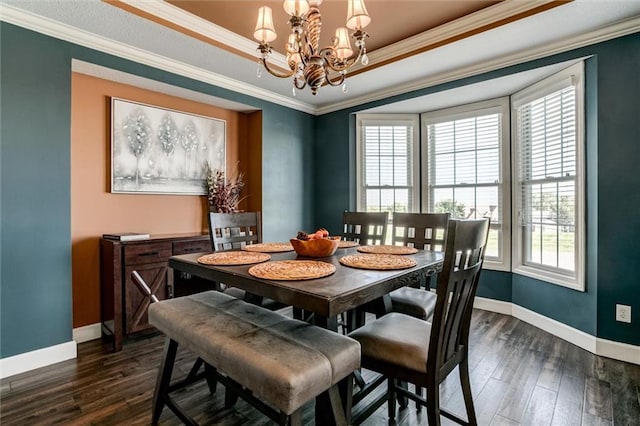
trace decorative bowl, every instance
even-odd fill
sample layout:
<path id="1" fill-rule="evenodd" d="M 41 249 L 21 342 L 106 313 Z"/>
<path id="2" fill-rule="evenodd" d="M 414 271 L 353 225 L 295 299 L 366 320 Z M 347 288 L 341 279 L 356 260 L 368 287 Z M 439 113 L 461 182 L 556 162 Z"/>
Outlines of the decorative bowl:
<path id="1" fill-rule="evenodd" d="M 339 244 L 340 237 L 328 237 L 328 238 L 306 240 L 302 240 L 295 238 L 289 240 L 296 253 L 300 256 L 309 257 L 326 257 L 334 254 Z"/>

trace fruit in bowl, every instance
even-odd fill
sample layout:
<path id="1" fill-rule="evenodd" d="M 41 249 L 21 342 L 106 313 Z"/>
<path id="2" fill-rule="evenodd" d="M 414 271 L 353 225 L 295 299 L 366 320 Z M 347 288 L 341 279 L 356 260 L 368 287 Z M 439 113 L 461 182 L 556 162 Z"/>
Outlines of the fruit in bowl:
<path id="1" fill-rule="evenodd" d="M 325 257 L 333 255 L 337 249 L 340 237 L 331 237 L 325 229 L 321 228 L 314 233 L 308 234 L 302 231 L 298 233 L 297 238 L 290 239 L 290 242 L 296 252 L 299 256 L 312 257 Z"/>

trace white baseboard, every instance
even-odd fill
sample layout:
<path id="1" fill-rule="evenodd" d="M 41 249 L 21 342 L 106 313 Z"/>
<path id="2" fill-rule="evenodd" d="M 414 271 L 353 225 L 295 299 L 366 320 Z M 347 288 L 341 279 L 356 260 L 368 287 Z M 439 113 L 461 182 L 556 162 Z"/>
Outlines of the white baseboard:
<path id="1" fill-rule="evenodd" d="M 571 343 L 588 351 L 596 355 L 602 356 L 622 361 L 640 365 L 640 346 L 632 345 L 599 338 L 537 313 L 510 302 L 506 302 L 478 297 L 475 298 L 474 308 L 510 315 Z"/>
<path id="2" fill-rule="evenodd" d="M 597 354 L 606 357 L 631 363 L 640 365 L 640 346 L 638 346 L 612 341 L 598 338 L 596 342 Z"/>
<path id="3" fill-rule="evenodd" d="M 474 308 L 503 314 L 512 316 L 512 306 L 513 306 L 511 302 L 507 302 L 491 299 L 479 297 L 476 297 L 474 301 Z"/>
<path id="4" fill-rule="evenodd" d="M 77 345 L 75 341 L 68 342 L 36 350 L 5 358 L 0 359 L 0 379 L 1 379 L 21 373 L 77 357 Z"/>
<path id="5" fill-rule="evenodd" d="M 101 338 L 101 323 L 96 323 L 85 326 L 76 328 L 73 329 L 73 340 L 77 343 L 81 343 Z"/>

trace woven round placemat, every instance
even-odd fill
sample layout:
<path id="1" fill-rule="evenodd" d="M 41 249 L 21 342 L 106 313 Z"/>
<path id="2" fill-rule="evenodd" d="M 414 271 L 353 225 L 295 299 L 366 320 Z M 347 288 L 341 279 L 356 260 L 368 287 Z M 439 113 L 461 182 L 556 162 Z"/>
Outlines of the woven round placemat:
<path id="1" fill-rule="evenodd" d="M 197 259 L 198 262 L 203 264 L 221 266 L 228 265 L 242 265 L 253 264 L 263 262 L 270 260 L 271 256 L 264 253 L 256 253 L 240 251 L 230 251 L 226 252 L 218 252 L 202 256 Z"/>
<path id="2" fill-rule="evenodd" d="M 359 243 L 355 241 L 339 241 L 338 246 L 338 248 L 349 248 L 359 246 Z"/>
<path id="3" fill-rule="evenodd" d="M 336 269 L 334 265 L 320 261 L 306 260 L 283 260 L 264 263 L 257 265 L 251 267 L 248 271 L 250 275 L 260 278 L 274 280 L 306 280 L 324 277 L 333 274 Z"/>
<path id="4" fill-rule="evenodd" d="M 415 248 L 406 246 L 384 245 L 370 245 L 366 246 L 361 246 L 356 250 L 363 253 L 384 254 L 399 255 L 414 254 L 419 251 Z"/>
<path id="5" fill-rule="evenodd" d="M 386 270 L 405 269 L 417 265 L 414 259 L 408 257 L 385 254 L 356 254 L 354 255 L 347 255 L 340 258 L 340 263 L 347 266 L 363 269 L 378 270 Z"/>
<path id="6" fill-rule="evenodd" d="M 275 253 L 279 252 L 283 252 L 294 251 L 293 247 L 290 243 L 286 242 L 280 243 L 260 243 L 247 245 L 243 247 L 243 250 L 250 252 Z"/>

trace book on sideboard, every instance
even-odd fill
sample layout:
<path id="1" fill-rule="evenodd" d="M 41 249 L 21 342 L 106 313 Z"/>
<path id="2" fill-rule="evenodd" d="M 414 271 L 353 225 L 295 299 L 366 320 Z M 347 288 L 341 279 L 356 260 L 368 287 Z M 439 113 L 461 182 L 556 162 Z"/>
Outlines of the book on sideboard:
<path id="1" fill-rule="evenodd" d="M 103 238 L 111 240 L 122 241 L 132 241 L 145 240 L 150 238 L 150 234 L 146 233 L 126 232 L 121 233 L 115 233 L 103 234 Z"/>

